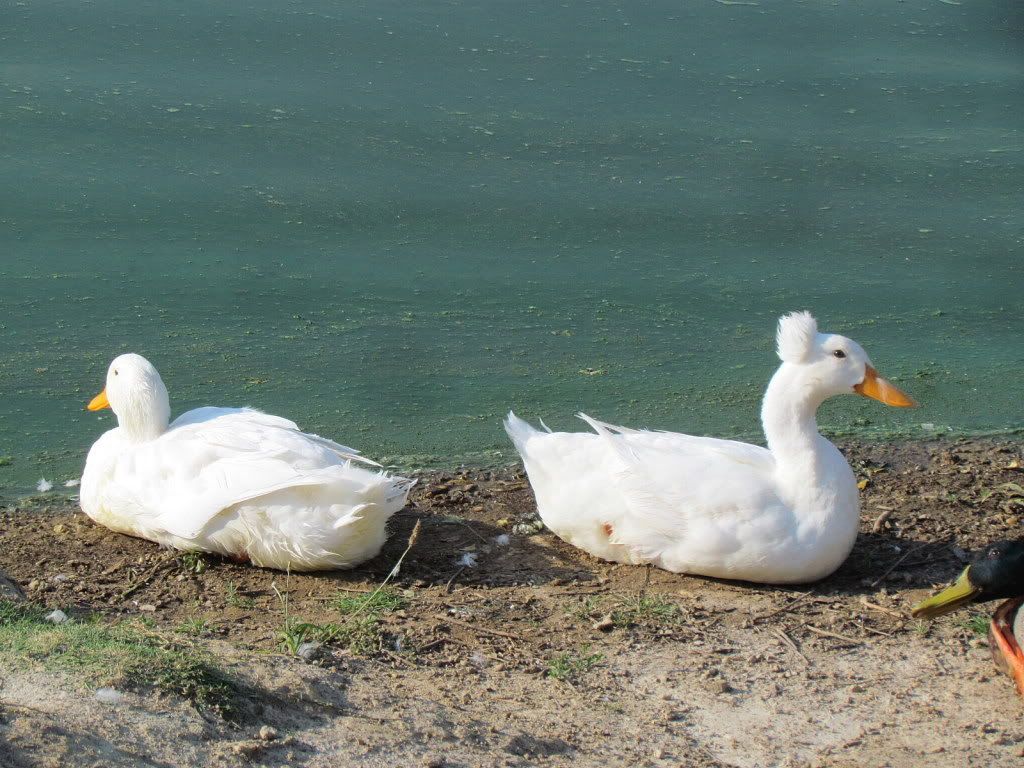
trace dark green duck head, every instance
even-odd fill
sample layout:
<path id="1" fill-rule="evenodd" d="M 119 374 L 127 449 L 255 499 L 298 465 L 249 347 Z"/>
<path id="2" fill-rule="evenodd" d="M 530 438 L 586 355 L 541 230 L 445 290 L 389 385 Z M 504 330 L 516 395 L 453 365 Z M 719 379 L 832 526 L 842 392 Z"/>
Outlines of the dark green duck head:
<path id="1" fill-rule="evenodd" d="M 966 567 L 955 583 L 938 594 L 917 604 L 912 610 L 913 617 L 934 618 L 969 604 L 1016 597 L 1024 595 L 1024 540 L 996 542 L 987 546 L 982 556 Z"/>

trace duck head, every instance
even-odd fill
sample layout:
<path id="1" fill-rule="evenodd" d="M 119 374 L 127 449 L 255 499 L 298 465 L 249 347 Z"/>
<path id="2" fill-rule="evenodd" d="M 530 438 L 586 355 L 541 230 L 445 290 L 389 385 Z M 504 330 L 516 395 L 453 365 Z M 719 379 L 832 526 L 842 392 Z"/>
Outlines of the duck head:
<path id="1" fill-rule="evenodd" d="M 131 440 L 138 442 L 154 439 L 167 430 L 170 416 L 170 409 L 168 392 L 158 372 L 150 362 L 138 354 L 130 353 L 115 358 L 108 369 L 105 388 L 86 406 L 91 412 L 110 407 L 118 420 L 119 426 Z"/>
<path id="2" fill-rule="evenodd" d="M 816 406 L 833 395 L 855 393 L 875 399 L 890 406 L 907 407 L 916 405 L 915 401 L 877 373 L 864 349 L 856 342 L 844 336 L 818 332 L 816 320 L 809 312 L 794 312 L 780 318 L 777 333 L 777 352 L 789 374 L 787 378 L 791 386 L 799 387 Z"/>
<path id="3" fill-rule="evenodd" d="M 954 584 L 934 596 L 919 603 L 911 610 L 914 617 L 935 618 L 967 604 L 1016 597 L 1024 594 L 1024 540 L 1018 541 L 1000 541 L 989 545 L 982 556 L 964 569 Z"/>

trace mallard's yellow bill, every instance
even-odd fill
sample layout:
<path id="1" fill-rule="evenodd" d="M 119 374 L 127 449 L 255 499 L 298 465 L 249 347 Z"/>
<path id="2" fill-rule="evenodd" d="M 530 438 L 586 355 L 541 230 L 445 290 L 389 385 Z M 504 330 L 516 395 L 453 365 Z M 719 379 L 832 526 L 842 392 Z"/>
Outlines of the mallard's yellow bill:
<path id="1" fill-rule="evenodd" d="M 866 366 L 865 376 L 863 381 L 859 384 L 854 386 L 854 392 L 877 400 L 887 405 L 898 407 L 913 407 L 917 405 L 915 401 L 886 379 L 878 375 L 877 371 L 871 366 Z"/>
<path id="2" fill-rule="evenodd" d="M 86 408 L 91 411 L 97 411 L 105 408 L 109 408 L 110 404 L 107 397 L 105 389 L 104 389 L 89 402 Z"/>
<path id="3" fill-rule="evenodd" d="M 969 576 L 970 566 L 967 566 L 954 584 L 936 595 L 921 602 L 912 609 L 913 617 L 934 618 L 946 614 L 970 602 L 981 591 L 970 583 Z"/>

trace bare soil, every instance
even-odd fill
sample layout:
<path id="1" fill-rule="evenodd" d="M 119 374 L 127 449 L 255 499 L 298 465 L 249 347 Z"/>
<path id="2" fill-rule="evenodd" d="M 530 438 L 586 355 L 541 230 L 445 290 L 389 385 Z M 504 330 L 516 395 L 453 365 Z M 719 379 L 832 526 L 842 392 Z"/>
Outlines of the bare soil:
<path id="1" fill-rule="evenodd" d="M 535 504 L 527 481 L 515 470 L 426 475 L 395 522 L 382 555 L 355 571 L 292 576 L 208 557 L 200 564 L 152 544 L 103 530 L 73 508 L 7 509 L 0 512 L 0 568 L 35 600 L 77 616 L 144 616 L 169 633 L 198 633 L 197 643 L 212 651 L 240 686 L 244 702 L 233 722 L 196 711 L 183 701 L 126 685 L 122 702 L 102 704 L 78 680 L 22 666 L 0 669 L 0 766 L 264 765 L 269 766 L 805 766 L 1015 766 L 1024 764 L 1024 709 L 1009 680 L 995 672 L 985 638 L 969 627 L 962 612 L 929 624 L 909 619 L 909 606 L 957 574 L 973 549 L 993 539 L 1021 536 L 1022 501 L 1007 483 L 1024 484 L 1020 441 L 841 445 L 863 482 L 861 535 L 849 560 L 828 580 L 799 588 L 725 582 L 597 561 L 536 526 Z M 392 582 L 407 601 L 402 609 L 384 614 L 371 649 L 325 644 L 304 660 L 281 650 L 285 593 L 290 617 L 314 623 L 344 622 L 334 603 L 339 596 L 368 594 L 383 582 L 404 550 L 417 520 L 421 531 Z"/>

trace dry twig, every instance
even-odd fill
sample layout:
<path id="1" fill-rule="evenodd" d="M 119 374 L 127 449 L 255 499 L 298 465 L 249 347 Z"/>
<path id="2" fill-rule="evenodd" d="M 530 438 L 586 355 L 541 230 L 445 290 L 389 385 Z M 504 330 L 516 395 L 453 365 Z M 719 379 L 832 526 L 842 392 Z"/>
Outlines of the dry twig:
<path id="1" fill-rule="evenodd" d="M 446 622 L 465 627 L 482 634 L 506 638 L 526 642 L 522 636 L 511 633 L 488 629 L 444 615 L 438 615 L 438 617 Z"/>
<path id="2" fill-rule="evenodd" d="M 805 628 L 817 634 L 837 639 L 857 645 L 862 644 L 862 641 L 843 634 L 832 632 L 828 630 L 822 629 L 810 624 L 804 624 Z"/>
<path id="3" fill-rule="evenodd" d="M 880 576 L 874 581 L 870 585 L 872 588 L 877 586 L 891 573 L 913 553 L 928 545 L 928 543 L 926 542 L 910 548 Z"/>
<path id="4" fill-rule="evenodd" d="M 785 631 L 777 627 L 773 629 L 773 633 L 788 647 L 802 659 L 809 667 L 811 663 L 807 656 L 803 653 L 792 639 Z"/>
<path id="5" fill-rule="evenodd" d="M 766 620 L 773 617 L 791 610 L 804 600 L 813 595 L 813 589 L 801 595 L 797 598 L 786 605 L 769 613 L 754 617 L 752 621 L 756 622 Z"/>

